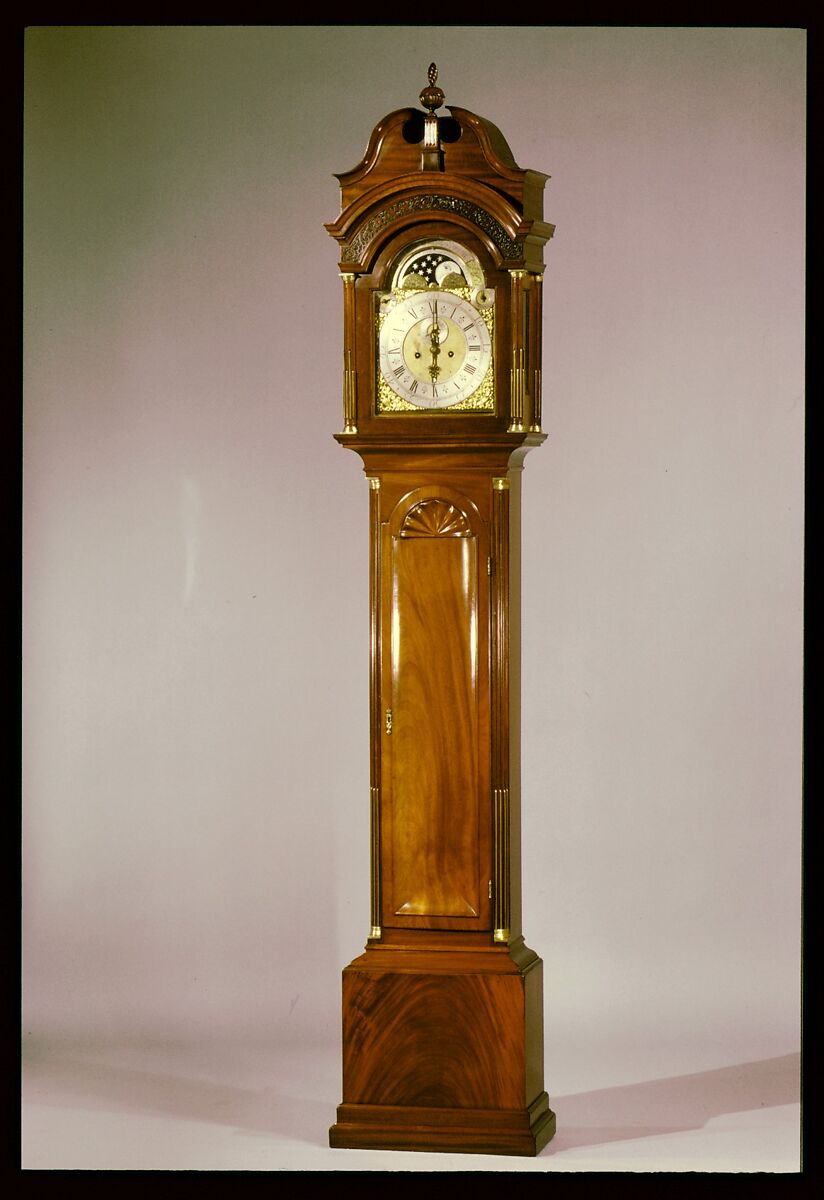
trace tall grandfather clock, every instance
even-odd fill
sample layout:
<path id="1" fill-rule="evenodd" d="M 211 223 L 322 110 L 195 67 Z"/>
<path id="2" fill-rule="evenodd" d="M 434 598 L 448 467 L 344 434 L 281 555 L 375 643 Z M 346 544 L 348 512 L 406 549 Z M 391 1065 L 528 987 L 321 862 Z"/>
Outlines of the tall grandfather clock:
<path id="1" fill-rule="evenodd" d="M 419 108 L 395 110 L 376 125 L 361 163 L 341 176 L 342 212 L 326 229 L 339 242 L 343 300 L 343 430 L 335 437 L 362 457 L 370 491 L 370 598 L 371 926 L 365 951 L 343 970 L 343 1096 L 329 1137 L 331 1146 L 534 1155 L 551 1139 L 556 1125 L 543 1084 L 542 962 L 524 943 L 521 928 L 519 753 L 519 610 L 520 480 L 525 454 L 541 442 L 541 309 L 543 247 L 555 228 L 541 219 L 545 174 L 519 168 L 501 132 L 487 120 L 459 107 L 437 115 L 445 100 L 432 63 Z"/>

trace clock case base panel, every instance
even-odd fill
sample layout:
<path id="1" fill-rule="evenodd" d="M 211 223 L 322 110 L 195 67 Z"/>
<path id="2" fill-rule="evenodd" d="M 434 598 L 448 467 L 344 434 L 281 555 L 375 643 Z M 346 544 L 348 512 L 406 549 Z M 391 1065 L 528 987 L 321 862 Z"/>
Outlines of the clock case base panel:
<path id="1" fill-rule="evenodd" d="M 535 1156 L 555 1133 L 555 1120 L 543 1086 L 542 961 L 519 940 L 509 946 L 451 949 L 370 946 L 343 971 L 343 1099 L 328 1138 L 332 1147 L 490 1153 Z"/>

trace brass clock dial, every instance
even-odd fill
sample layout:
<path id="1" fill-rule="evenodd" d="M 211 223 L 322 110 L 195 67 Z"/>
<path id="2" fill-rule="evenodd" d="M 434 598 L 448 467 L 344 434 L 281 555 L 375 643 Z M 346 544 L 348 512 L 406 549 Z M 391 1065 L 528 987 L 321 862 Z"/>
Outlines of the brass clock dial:
<path id="1" fill-rule="evenodd" d="M 474 412 L 494 412 L 494 290 L 486 287 L 483 269 L 476 256 L 455 241 L 439 240 L 415 243 L 402 255 L 391 274 L 390 290 L 379 295 L 377 318 L 377 412 L 456 410 Z"/>
<path id="2" fill-rule="evenodd" d="M 418 408 L 427 409 L 449 408 L 469 399 L 485 378 L 492 362 L 492 347 L 489 329 L 480 311 L 457 293 L 439 290 L 428 290 L 398 297 L 384 305 L 379 340 L 379 359 L 381 375 L 393 392 Z"/>

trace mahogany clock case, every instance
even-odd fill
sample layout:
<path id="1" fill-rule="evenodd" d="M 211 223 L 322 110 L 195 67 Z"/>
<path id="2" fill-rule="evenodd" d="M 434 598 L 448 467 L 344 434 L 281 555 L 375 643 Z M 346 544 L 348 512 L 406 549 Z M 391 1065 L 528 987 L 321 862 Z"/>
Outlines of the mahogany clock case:
<path id="1" fill-rule="evenodd" d="M 344 427 L 337 440 L 360 455 L 370 486 L 370 646 L 371 930 L 365 951 L 343 973 L 343 1100 L 329 1138 L 333 1146 L 428 1149 L 535 1155 L 551 1137 L 556 1123 L 543 1084 L 543 997 L 541 960 L 524 943 L 520 925 L 519 635 L 520 477 L 525 453 L 545 440 L 540 428 L 541 248 L 552 232 L 539 211 L 545 176 L 518 168 L 499 130 L 479 117 L 454 107 L 448 119 L 401 109 L 376 126 L 362 163 L 341 179 L 343 212 L 328 229 L 341 245 L 344 315 Z M 379 309 L 397 284 L 399 266 L 421 247 L 453 246 L 476 286 L 464 289 L 456 273 L 428 285 L 418 274 L 391 347 L 407 389 L 395 388 L 379 332 Z M 450 376 L 441 356 L 454 339 L 459 363 L 469 359 L 470 343 L 450 321 L 483 321 L 490 338 L 486 369 L 486 390 L 479 399 L 468 371 Z M 438 393 L 450 394 L 444 378 L 464 381 L 453 411 Z M 408 130 L 428 125 L 430 149 L 413 144 Z M 401 340 L 418 320 L 414 357 Z M 420 98 L 431 110 L 443 93 L 424 90 Z M 456 310 L 462 296 L 488 310 Z M 432 400 L 418 407 L 414 377 Z"/>

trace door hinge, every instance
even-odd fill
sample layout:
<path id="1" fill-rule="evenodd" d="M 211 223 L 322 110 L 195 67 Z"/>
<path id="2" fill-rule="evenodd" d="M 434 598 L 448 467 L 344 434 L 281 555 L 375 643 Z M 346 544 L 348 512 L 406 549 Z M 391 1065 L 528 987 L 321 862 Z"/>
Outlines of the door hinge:
<path id="1" fill-rule="evenodd" d="M 490 555 L 487 560 L 487 572 L 490 577 L 493 573 L 493 563 L 492 558 Z"/>
<path id="2" fill-rule="evenodd" d="M 488 899 L 492 901 L 493 893 L 493 881 L 490 879 L 488 883 Z"/>
<path id="3" fill-rule="evenodd" d="M 385 713 L 385 730 L 388 736 L 392 733 L 392 709 L 387 709 Z"/>

